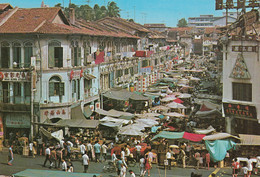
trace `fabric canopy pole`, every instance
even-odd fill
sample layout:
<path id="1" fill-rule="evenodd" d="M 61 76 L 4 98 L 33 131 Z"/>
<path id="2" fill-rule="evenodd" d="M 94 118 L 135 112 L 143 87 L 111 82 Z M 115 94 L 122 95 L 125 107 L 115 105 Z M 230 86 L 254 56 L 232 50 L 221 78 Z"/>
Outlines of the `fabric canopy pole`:
<path id="1" fill-rule="evenodd" d="M 211 160 L 214 160 L 212 161 L 217 162 L 223 160 L 225 158 L 227 151 L 235 147 L 236 143 L 230 139 L 226 139 L 224 140 L 220 140 L 210 141 L 206 140 L 205 142 L 206 148 L 210 154 Z"/>

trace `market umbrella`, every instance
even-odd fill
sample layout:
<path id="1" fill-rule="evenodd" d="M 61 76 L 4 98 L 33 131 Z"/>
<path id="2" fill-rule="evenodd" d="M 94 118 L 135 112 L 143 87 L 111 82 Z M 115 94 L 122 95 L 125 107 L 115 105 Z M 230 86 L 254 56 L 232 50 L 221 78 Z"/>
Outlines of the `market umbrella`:
<path id="1" fill-rule="evenodd" d="M 118 134 L 125 135 L 138 136 L 142 136 L 143 134 L 143 133 L 139 131 L 141 130 L 134 129 L 128 129 L 118 132 Z"/>
<path id="2" fill-rule="evenodd" d="M 176 98 L 178 99 L 173 100 L 174 102 L 182 104 L 184 101 L 180 100 L 182 99 Z"/>
<path id="3" fill-rule="evenodd" d="M 134 121 L 139 122 L 149 125 L 154 126 L 154 125 L 158 125 L 159 123 L 157 121 L 149 119 L 137 119 Z"/>
<path id="4" fill-rule="evenodd" d="M 182 104 L 173 102 L 166 105 L 166 106 L 173 109 L 178 109 L 178 108 L 182 109 L 186 109 L 188 107 L 186 107 Z"/>
<path id="5" fill-rule="evenodd" d="M 165 106 L 160 105 L 158 106 L 152 107 L 151 110 L 154 110 L 165 111 L 169 110 L 169 108 Z"/>
<path id="6" fill-rule="evenodd" d="M 176 112 L 169 112 L 171 113 L 167 113 L 163 114 L 166 116 L 173 117 L 184 117 L 184 115 Z"/>
<path id="7" fill-rule="evenodd" d="M 190 98 L 191 96 L 191 94 L 190 94 L 184 93 L 186 94 L 182 94 L 177 97 L 179 98 Z"/>
<path id="8" fill-rule="evenodd" d="M 168 97 L 166 96 L 165 98 L 161 99 L 161 102 L 169 102 L 174 100 L 175 99 L 177 98 L 173 97 Z"/>
<path id="9" fill-rule="evenodd" d="M 179 148 L 179 146 L 175 145 L 171 145 L 168 147 L 173 148 Z"/>
<path id="10" fill-rule="evenodd" d="M 144 127 L 137 124 L 131 124 L 120 128 L 120 131 L 124 131 L 130 129 L 134 129 L 139 131 L 144 130 L 146 129 Z"/>

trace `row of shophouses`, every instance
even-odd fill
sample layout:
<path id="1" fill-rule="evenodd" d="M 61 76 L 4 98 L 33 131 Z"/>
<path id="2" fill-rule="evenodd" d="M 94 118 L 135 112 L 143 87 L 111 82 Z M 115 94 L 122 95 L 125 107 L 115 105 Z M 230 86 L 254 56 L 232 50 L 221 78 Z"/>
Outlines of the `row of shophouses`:
<path id="1" fill-rule="evenodd" d="M 159 75 L 160 65 L 171 55 L 167 53 L 166 47 L 159 51 L 159 45 L 162 46 L 166 45 L 166 38 L 158 33 L 149 30 L 138 24 L 119 18 L 106 18 L 102 19 L 97 22 L 85 22 L 75 19 L 73 9 L 71 9 L 70 19 L 67 19 L 60 8 L 33 8 L 29 9 L 15 8 L 8 4 L 0 4 L 0 108 L 0 136 L 8 137 L 10 132 L 14 133 L 18 132 L 22 135 L 36 134 L 37 130 L 37 125 L 49 119 L 55 121 L 59 119 L 71 119 L 75 112 L 71 110 L 80 106 L 82 111 L 87 106 L 93 110 L 101 107 L 99 95 L 113 87 L 119 87 L 128 88 L 131 86 L 137 91 L 145 91 L 146 87 L 155 82 Z"/>

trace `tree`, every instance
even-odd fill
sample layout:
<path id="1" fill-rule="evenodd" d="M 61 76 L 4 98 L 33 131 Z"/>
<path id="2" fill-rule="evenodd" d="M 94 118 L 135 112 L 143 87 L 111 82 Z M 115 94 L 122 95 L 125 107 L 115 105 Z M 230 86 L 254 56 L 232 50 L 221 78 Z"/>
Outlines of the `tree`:
<path id="1" fill-rule="evenodd" d="M 113 0 L 112 2 L 108 2 L 107 6 L 107 10 L 108 12 L 107 16 L 112 17 L 120 17 L 120 12 L 121 10 Z"/>
<path id="2" fill-rule="evenodd" d="M 185 18 L 183 18 L 179 20 L 177 26 L 180 27 L 187 27 L 187 20 L 186 22 Z"/>

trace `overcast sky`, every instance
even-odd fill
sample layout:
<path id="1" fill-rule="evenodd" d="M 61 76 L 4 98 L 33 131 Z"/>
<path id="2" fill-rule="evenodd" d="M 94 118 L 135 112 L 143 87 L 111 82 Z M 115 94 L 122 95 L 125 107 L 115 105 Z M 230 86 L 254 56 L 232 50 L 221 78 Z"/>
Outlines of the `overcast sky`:
<path id="1" fill-rule="evenodd" d="M 118 5 L 122 11 L 121 12 L 121 18 L 130 18 L 134 19 L 135 17 L 136 22 L 143 24 L 146 23 L 165 23 L 168 27 L 175 27 L 179 19 L 184 18 L 188 21 L 188 17 L 194 17 L 202 15 L 212 14 L 216 16 L 222 16 L 223 11 L 215 11 L 215 0 L 114 0 Z M 1 3 L 10 3 L 13 7 L 17 6 L 21 8 L 40 7 L 42 0 L 0 0 Z M 64 6 L 68 6 L 70 0 L 44 0 L 44 3 L 52 7 L 58 3 L 64 4 Z M 90 6 L 93 6 L 95 4 L 103 5 L 108 3 L 108 0 L 90 0 Z M 71 0 L 71 2 L 77 5 L 87 4 L 87 0 Z"/>

